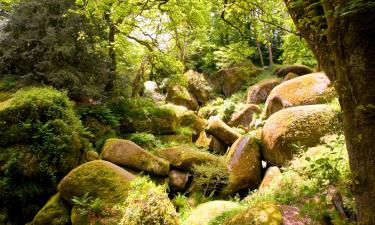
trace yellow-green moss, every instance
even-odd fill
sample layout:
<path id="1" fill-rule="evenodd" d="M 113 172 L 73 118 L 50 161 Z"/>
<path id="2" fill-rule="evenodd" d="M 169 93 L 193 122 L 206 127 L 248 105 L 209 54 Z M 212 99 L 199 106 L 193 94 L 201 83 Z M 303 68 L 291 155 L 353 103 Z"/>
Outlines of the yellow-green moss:
<path id="1" fill-rule="evenodd" d="M 37 214 L 34 219 L 29 225 L 68 225 L 70 222 L 70 210 L 71 210 L 68 204 L 62 199 L 60 194 L 55 194 L 57 195 L 52 196 L 48 202 L 46 204 Z"/>

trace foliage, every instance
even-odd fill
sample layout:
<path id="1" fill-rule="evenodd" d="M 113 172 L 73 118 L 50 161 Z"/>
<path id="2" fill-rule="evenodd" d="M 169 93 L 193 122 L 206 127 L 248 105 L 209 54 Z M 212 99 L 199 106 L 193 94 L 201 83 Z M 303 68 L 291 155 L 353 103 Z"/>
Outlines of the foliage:
<path id="1" fill-rule="evenodd" d="M 94 213 L 96 215 L 100 216 L 103 212 L 103 205 L 102 201 L 98 198 L 97 198 L 93 200 L 88 195 L 88 193 L 86 193 L 81 197 L 76 197 L 76 196 L 72 198 L 73 206 L 77 208 L 79 214 L 80 213 L 82 215 L 86 215 L 90 212 Z"/>
<path id="2" fill-rule="evenodd" d="M 15 5 L 10 16 L 9 21 L 5 29 L 6 35 L 0 41 L 0 74 L 11 74 L 16 77 L 21 77 L 25 79 L 36 81 L 43 84 L 49 84 L 60 89 L 65 89 L 69 91 L 69 95 L 76 98 L 91 97 L 98 97 L 102 92 L 107 80 L 108 73 L 106 59 L 104 55 L 97 51 L 95 42 L 101 37 L 100 31 L 97 30 L 81 16 L 74 13 L 70 10 L 75 8 L 74 0 L 54 1 L 43 0 L 41 1 L 30 1 L 22 0 L 19 4 Z"/>
<path id="3" fill-rule="evenodd" d="M 281 60 L 286 64 L 301 64 L 306 65 L 310 67 L 314 67 L 317 65 L 317 61 L 311 50 L 309 48 L 305 40 L 293 34 L 288 34 L 283 37 L 284 41 L 282 45 L 283 55 L 282 53 Z"/>
<path id="4" fill-rule="evenodd" d="M 200 165 L 196 164 L 193 168 L 194 182 L 197 188 L 197 192 L 203 193 L 203 196 L 211 196 L 218 193 L 227 183 L 229 178 L 229 173 L 225 165 L 209 163 Z"/>
<path id="5" fill-rule="evenodd" d="M 149 149 L 156 147 L 161 145 L 160 140 L 157 139 L 153 134 L 147 133 L 133 133 L 127 138 L 130 140 L 144 148 Z"/>
<path id="6" fill-rule="evenodd" d="M 166 186 L 157 186 L 151 182 L 149 178 L 145 177 L 141 177 L 132 181 L 130 189 L 129 194 L 124 203 L 120 207 L 123 213 L 123 216 L 120 223 L 122 225 L 136 225 L 140 224 L 149 225 L 175 225 L 179 224 L 179 222 L 176 211 L 168 197 L 166 190 Z"/>
<path id="7" fill-rule="evenodd" d="M 68 99 L 66 93 L 61 93 L 51 88 L 34 88 L 19 91 L 9 100 L 0 106 L 0 121 L 1 125 L 0 132 L 1 139 L 0 144 L 1 151 L 0 160 L 2 167 L 0 171 L 0 179 L 1 201 L 0 208 L 9 208 L 12 214 L 10 217 L 16 221 L 29 220 L 39 208 L 55 190 L 57 183 L 65 174 L 78 165 L 85 151 L 92 149 L 86 138 L 87 134 L 78 118 L 73 111 L 73 105 Z M 21 211 L 23 216 L 19 216 Z"/>

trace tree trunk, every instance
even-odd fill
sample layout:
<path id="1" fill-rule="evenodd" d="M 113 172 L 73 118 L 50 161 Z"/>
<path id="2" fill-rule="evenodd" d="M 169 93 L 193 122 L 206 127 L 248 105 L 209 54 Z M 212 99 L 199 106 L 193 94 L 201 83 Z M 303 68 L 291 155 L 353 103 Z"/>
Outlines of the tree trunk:
<path id="1" fill-rule="evenodd" d="M 139 94 L 141 87 L 142 84 L 141 83 L 143 76 L 144 76 L 145 68 L 148 62 L 148 58 L 146 56 L 142 61 L 140 66 L 138 70 L 135 78 L 133 82 L 132 98 L 133 97 L 139 97 Z"/>
<path id="2" fill-rule="evenodd" d="M 335 85 L 338 92 L 343 112 L 344 129 L 349 157 L 351 170 L 355 178 L 354 192 L 356 200 L 358 216 L 358 224 L 364 224 L 368 225 L 375 224 L 375 46 L 373 42 L 375 38 L 375 7 L 361 6 L 355 10 L 341 14 L 334 14 L 347 7 L 350 1 L 344 0 L 323 1 L 319 5 L 313 0 L 308 0 L 296 5 L 294 0 L 285 0 L 289 11 L 302 36 L 306 39 L 322 67 Z M 303 19 L 310 19 L 310 26 L 299 24 Z M 315 21 L 310 18 L 321 18 Z"/>
<path id="3" fill-rule="evenodd" d="M 269 58 L 269 66 L 272 66 L 274 63 L 273 59 L 272 44 L 270 44 L 272 43 L 268 44 Z"/>
<path id="4" fill-rule="evenodd" d="M 260 42 L 256 40 L 256 43 L 260 59 L 260 63 L 263 68 L 264 66 L 264 62 L 263 55 L 260 43 L 258 43 Z"/>
<path id="5" fill-rule="evenodd" d="M 107 22 L 109 30 L 108 35 L 108 47 L 109 45 L 108 51 L 109 57 L 111 61 L 110 62 L 110 71 L 105 89 L 107 91 L 111 91 L 113 90 L 116 72 L 116 55 L 114 45 L 115 40 L 116 28 L 115 24 L 112 23 L 108 17 Z"/>

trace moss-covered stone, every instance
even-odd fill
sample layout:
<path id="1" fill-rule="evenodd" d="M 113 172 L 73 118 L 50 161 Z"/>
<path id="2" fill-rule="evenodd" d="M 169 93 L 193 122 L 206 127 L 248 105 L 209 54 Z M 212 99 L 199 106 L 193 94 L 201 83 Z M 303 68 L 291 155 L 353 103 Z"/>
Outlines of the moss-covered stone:
<path id="1" fill-rule="evenodd" d="M 216 217 L 227 211 L 234 209 L 240 206 L 238 203 L 227 201 L 218 200 L 216 201 L 212 201 L 199 205 L 194 209 L 192 211 L 187 219 L 186 218 L 185 224 L 194 225 L 208 225 L 210 221 L 211 220 Z"/>
<path id="2" fill-rule="evenodd" d="M 222 121 L 216 118 L 212 118 L 208 121 L 208 125 L 207 132 L 211 134 L 227 145 L 229 146 L 233 144 L 241 135 L 236 131 L 230 127 Z"/>
<path id="3" fill-rule="evenodd" d="M 267 117 L 280 110 L 285 108 L 303 105 L 323 104 L 328 102 L 336 96 L 336 92 L 329 79 L 324 73 L 313 73 L 296 78 L 283 83 L 274 88 L 271 92 L 267 99 L 265 109 Z"/>
<path id="4" fill-rule="evenodd" d="M 128 140 L 116 139 L 108 139 L 105 144 L 102 151 L 102 158 L 113 163 L 133 169 L 147 172 L 152 173 L 158 175 L 169 175 L 169 163 L 165 160 L 155 156 L 146 151 L 136 144 Z"/>
<path id="5" fill-rule="evenodd" d="M 82 197 L 87 193 L 89 198 L 94 199 L 99 198 L 105 205 L 112 206 L 125 200 L 129 187 L 129 183 L 136 177 L 122 168 L 112 163 L 102 160 L 98 160 L 89 162 L 78 167 L 73 170 L 61 180 L 58 186 L 58 190 L 62 197 L 72 205 L 74 204 L 72 200 L 75 197 Z"/>
<path id="6" fill-rule="evenodd" d="M 247 104 L 243 109 L 238 112 L 234 113 L 228 123 L 229 126 L 235 127 L 242 126 L 246 128 L 248 128 L 251 123 L 253 119 L 253 115 L 256 113 L 260 113 L 261 112 L 260 108 L 256 105 L 252 104 Z"/>
<path id="7" fill-rule="evenodd" d="M 34 219 L 29 225 L 69 225 L 70 223 L 70 215 L 71 207 L 62 199 L 60 194 L 58 193 L 50 198 L 46 204 L 37 214 Z"/>
<path id="8" fill-rule="evenodd" d="M 191 94 L 195 97 L 200 105 L 205 105 L 212 97 L 212 90 L 204 76 L 204 75 L 192 70 L 190 70 L 184 74 L 186 75 L 188 79 L 188 89 Z"/>
<path id="9" fill-rule="evenodd" d="M 275 166 L 272 166 L 267 169 L 263 178 L 260 186 L 259 187 L 259 191 L 263 191 L 270 187 L 273 182 L 274 182 L 282 176 L 281 172 L 279 168 Z"/>
<path id="10" fill-rule="evenodd" d="M 220 163 L 221 159 L 214 155 L 207 152 L 203 152 L 195 149 L 189 146 L 178 146 L 174 147 L 161 149 L 156 150 L 156 155 L 169 161 L 171 165 L 184 171 L 192 172 L 193 166 L 197 164 L 216 163 Z"/>
<path id="11" fill-rule="evenodd" d="M 291 72 L 287 74 L 283 80 L 283 82 L 285 82 L 289 80 L 291 80 L 295 78 L 299 77 L 299 75 Z"/>
<path id="12" fill-rule="evenodd" d="M 58 181 L 72 169 L 80 164 L 85 157 L 85 152 L 92 149 L 86 137 L 87 133 L 73 110 L 73 104 L 65 94 L 50 88 L 30 88 L 16 92 L 13 97 L 5 102 L 0 103 L 0 175 L 1 179 L 0 186 L 0 208 L 6 208 L 10 219 L 15 224 L 23 224 L 31 220 L 54 192 Z"/>
<path id="13" fill-rule="evenodd" d="M 204 148 L 213 153 L 221 155 L 224 155 L 227 151 L 228 146 L 227 146 L 221 141 L 212 135 L 207 134 L 205 131 L 202 131 L 199 136 L 195 143 L 195 145 L 199 148 Z"/>
<path id="14" fill-rule="evenodd" d="M 198 103 L 194 96 L 193 97 L 186 88 L 182 86 L 176 85 L 169 88 L 168 89 L 166 101 L 167 99 L 167 101 L 177 105 L 180 105 L 192 110 L 196 110 L 198 107 Z"/>
<path id="15" fill-rule="evenodd" d="M 279 68 L 275 71 L 276 75 L 280 77 L 283 77 L 290 73 L 293 73 L 298 75 L 299 76 L 309 74 L 314 72 L 314 70 L 304 65 L 289 65 L 291 66 L 286 66 Z"/>
<path id="16" fill-rule="evenodd" d="M 273 202 L 261 202 L 256 205 L 245 210 L 240 211 L 237 215 L 227 219 L 224 221 L 223 225 L 281 225 L 283 220 L 282 214 L 277 204 Z"/>
<path id="17" fill-rule="evenodd" d="M 310 105 L 308 106 L 301 106 L 284 109 L 272 115 L 266 122 L 263 128 L 262 135 L 262 154 L 265 160 L 277 165 L 282 165 L 293 158 L 293 154 L 298 150 L 292 145 L 297 144 L 309 147 L 313 146 L 319 143 L 319 139 L 323 136 L 334 131 L 338 123 L 337 119 L 337 115 L 334 110 L 327 105 Z"/>
<path id="18" fill-rule="evenodd" d="M 203 119 L 198 116 L 193 112 L 192 111 L 188 111 L 181 115 L 180 119 L 179 117 L 180 126 L 185 127 L 190 127 L 193 131 L 194 132 L 192 136 L 197 137 L 201 131 L 203 131 L 206 127 L 207 122 Z"/>
<path id="19" fill-rule="evenodd" d="M 223 191 L 223 195 L 231 195 L 241 190 L 248 189 L 256 189 L 259 185 L 261 181 L 261 165 L 260 150 L 258 144 L 250 137 L 246 136 L 242 136 L 233 144 L 228 153 L 226 157 L 226 160 L 228 164 L 229 175 L 229 179 L 228 184 Z"/>
<path id="20" fill-rule="evenodd" d="M 265 102 L 270 93 L 273 89 L 274 88 L 281 83 L 281 80 L 277 78 L 272 78 L 270 79 L 265 79 L 250 87 L 247 94 L 247 99 L 246 103 L 249 104 L 260 104 Z"/>

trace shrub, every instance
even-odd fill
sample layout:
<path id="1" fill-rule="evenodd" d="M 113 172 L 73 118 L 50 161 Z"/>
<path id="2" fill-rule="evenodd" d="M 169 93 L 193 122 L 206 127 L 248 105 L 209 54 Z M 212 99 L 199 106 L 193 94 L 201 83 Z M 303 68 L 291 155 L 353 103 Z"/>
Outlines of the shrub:
<path id="1" fill-rule="evenodd" d="M 127 198 L 121 207 L 123 213 L 123 217 L 120 223 L 122 225 L 136 225 L 140 224 L 145 225 L 175 225 L 179 224 L 179 220 L 175 209 L 166 192 L 166 186 L 157 186 L 151 182 L 149 178 L 145 177 L 141 177 L 134 180 L 131 184 L 129 194 Z"/>
<path id="2" fill-rule="evenodd" d="M 90 149 L 90 145 L 86 138 L 87 134 L 78 118 L 73 111 L 73 105 L 69 100 L 66 93 L 62 93 L 50 88 L 34 88 L 19 91 L 9 100 L 0 104 L 0 162 L 1 166 L 0 173 L 0 208 L 6 208 L 11 213 L 10 217 L 16 225 L 30 219 L 36 212 L 55 191 L 57 181 L 73 168 L 80 164 L 84 152 Z"/>
<path id="3" fill-rule="evenodd" d="M 202 193 L 203 196 L 212 195 L 219 192 L 227 183 L 229 178 L 229 173 L 227 169 L 225 164 L 217 164 L 210 163 L 204 164 L 199 165 L 199 164 L 194 165 L 193 170 L 194 179 L 194 183 L 196 186 L 196 191 Z"/>
<path id="4" fill-rule="evenodd" d="M 159 140 L 152 134 L 148 133 L 134 133 L 129 136 L 128 139 L 141 146 L 142 147 L 147 149 L 156 147 L 160 145 L 161 144 Z"/>

